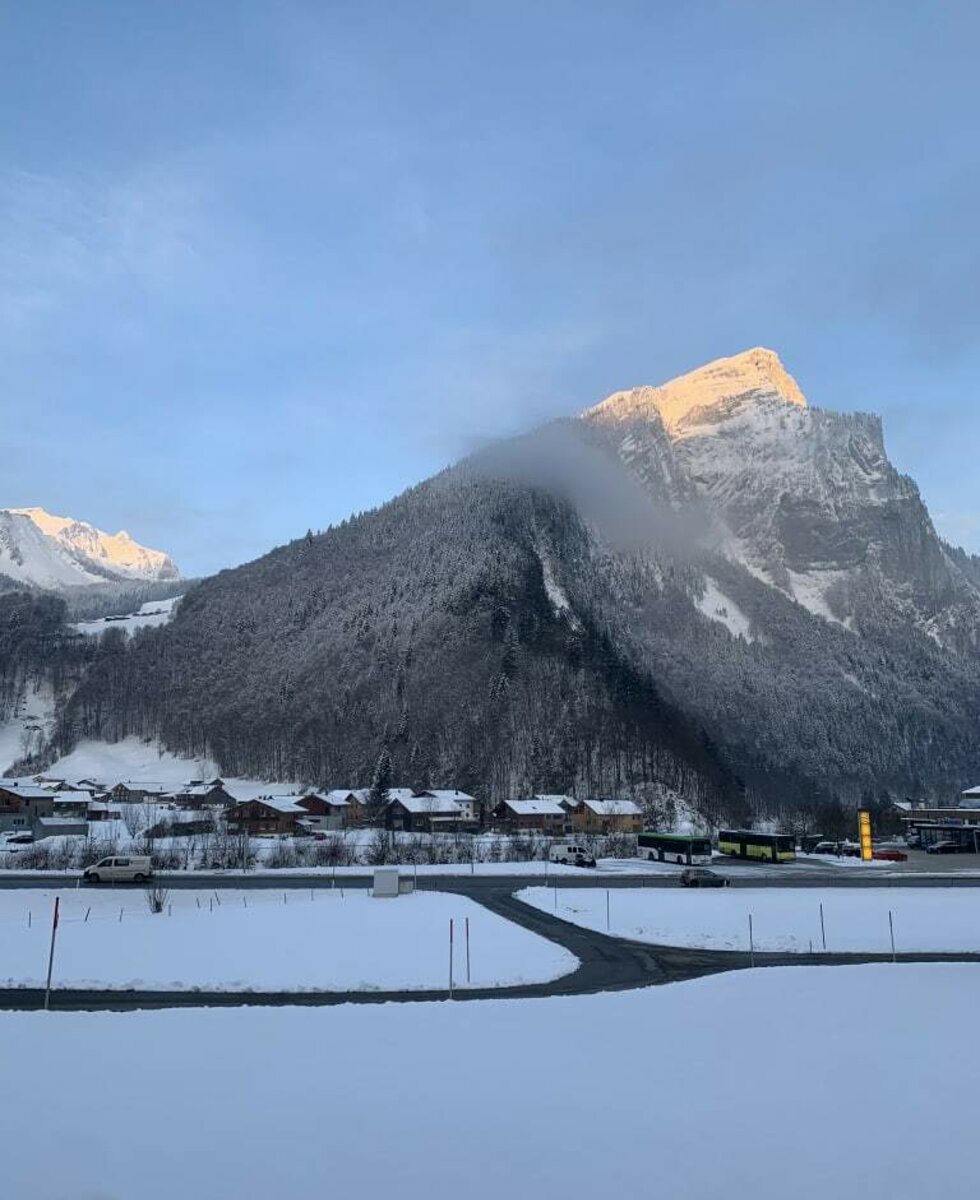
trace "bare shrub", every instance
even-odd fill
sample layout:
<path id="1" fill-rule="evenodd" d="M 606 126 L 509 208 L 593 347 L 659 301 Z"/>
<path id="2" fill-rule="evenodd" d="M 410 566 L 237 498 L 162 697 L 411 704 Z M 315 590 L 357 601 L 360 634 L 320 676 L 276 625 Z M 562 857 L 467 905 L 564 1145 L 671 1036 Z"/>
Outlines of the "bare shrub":
<path id="1" fill-rule="evenodd" d="M 273 869 L 287 869 L 301 866 L 300 855 L 295 845 L 286 841 L 276 841 L 266 858 L 265 865 Z"/>
<path id="2" fill-rule="evenodd" d="M 150 883 L 144 890 L 146 900 L 150 912 L 154 914 L 158 914 L 162 913 L 168 901 L 169 895 L 169 889 L 163 885 L 158 883 Z"/>

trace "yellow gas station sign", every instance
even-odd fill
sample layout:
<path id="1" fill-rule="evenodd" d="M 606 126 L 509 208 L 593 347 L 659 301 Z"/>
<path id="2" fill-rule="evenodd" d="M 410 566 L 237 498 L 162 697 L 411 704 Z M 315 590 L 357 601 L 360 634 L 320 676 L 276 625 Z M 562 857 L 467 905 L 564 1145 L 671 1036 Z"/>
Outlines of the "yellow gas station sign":
<path id="1" fill-rule="evenodd" d="M 858 814 L 859 820 L 859 836 L 861 851 L 861 857 L 863 861 L 871 861 L 873 856 L 872 843 L 872 834 L 870 813 L 865 810 L 860 810 Z"/>

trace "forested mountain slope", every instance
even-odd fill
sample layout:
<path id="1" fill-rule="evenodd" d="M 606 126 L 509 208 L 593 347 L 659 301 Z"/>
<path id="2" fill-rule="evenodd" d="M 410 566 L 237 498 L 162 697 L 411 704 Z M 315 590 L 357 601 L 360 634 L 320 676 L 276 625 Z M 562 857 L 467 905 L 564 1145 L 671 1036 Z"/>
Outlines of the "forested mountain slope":
<path id="1" fill-rule="evenodd" d="M 390 746 L 398 778 L 416 784 L 455 783 L 489 800 L 521 791 L 676 792 L 726 819 L 884 792 L 949 797 L 980 769 L 975 739 L 980 713 L 980 595 L 976 560 L 939 540 L 913 482 L 890 466 L 876 417 L 813 410 L 774 354 L 756 349 L 662 386 L 619 393 L 587 413 L 490 449 L 368 513 L 190 588 L 171 625 L 124 640 L 106 636 L 60 719 L 58 749 L 81 737 L 159 736 L 171 749 L 212 756 L 227 773 L 343 786 L 367 782 L 382 744 Z"/>
<path id="2" fill-rule="evenodd" d="M 738 809 L 742 790 L 700 727 L 661 696 L 653 678 L 630 654 L 598 601 L 574 613 L 561 607 L 556 572 L 574 570 L 582 593 L 602 598 L 588 532 L 567 502 L 484 474 L 471 464 L 445 473 L 379 510 L 316 537 L 304 538 L 240 569 L 223 572 L 188 592 L 171 627 L 106 647 L 65 714 L 66 737 L 159 733 L 171 747 L 188 751 L 205 746 L 228 774 L 354 783 L 368 781 L 381 746 L 389 745 L 397 777 L 418 784 L 450 782 L 488 797 L 561 785 L 599 793 L 657 784 Z"/>

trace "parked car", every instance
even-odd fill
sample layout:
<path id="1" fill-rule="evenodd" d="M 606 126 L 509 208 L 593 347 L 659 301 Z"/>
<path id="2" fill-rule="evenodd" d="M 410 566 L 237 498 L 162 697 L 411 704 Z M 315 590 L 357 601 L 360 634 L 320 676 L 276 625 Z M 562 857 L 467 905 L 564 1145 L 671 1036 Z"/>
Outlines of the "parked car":
<path id="1" fill-rule="evenodd" d="M 149 879 L 153 873 L 150 856 L 139 856 L 130 855 L 105 857 L 83 871 L 83 880 L 90 883 L 113 882 L 131 882 L 140 883 Z"/>
<path id="2" fill-rule="evenodd" d="M 905 851 L 895 848 L 885 847 L 873 850 L 872 856 L 874 860 L 897 862 L 904 862 L 908 860 L 908 855 Z"/>
<path id="3" fill-rule="evenodd" d="M 34 835 L 27 831 L 15 831 L 2 836 L 2 841 L 0 841 L 0 848 L 14 847 L 33 844 L 35 840 Z"/>
<path id="4" fill-rule="evenodd" d="M 839 854 L 839 843 L 835 841 L 826 840 L 818 843 L 813 847 L 812 853 L 821 854 Z"/>
<path id="5" fill-rule="evenodd" d="M 687 868 L 680 874 L 680 882 L 683 887 L 728 887 L 731 883 L 730 879 L 706 868 Z"/>
<path id="6" fill-rule="evenodd" d="M 549 861 L 553 863 L 593 868 L 597 865 L 594 855 L 581 843 L 569 841 L 553 843 L 549 851 Z"/>
<path id="7" fill-rule="evenodd" d="M 930 854 L 950 854 L 963 852 L 960 843 L 951 839 L 944 839 L 935 842 L 926 847 L 926 852 Z"/>

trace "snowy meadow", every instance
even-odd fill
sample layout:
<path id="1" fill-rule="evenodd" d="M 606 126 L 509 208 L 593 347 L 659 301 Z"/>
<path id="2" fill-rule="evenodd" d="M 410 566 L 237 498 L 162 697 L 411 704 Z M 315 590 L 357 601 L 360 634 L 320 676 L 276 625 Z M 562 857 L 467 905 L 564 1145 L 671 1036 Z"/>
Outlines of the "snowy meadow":
<path id="1" fill-rule="evenodd" d="M 1 1013 L 5 1080 L 18 1096 L 5 1115 L 4 1193 L 19 1200 L 171 1200 L 175 1196 L 225 1200 L 271 1195 L 310 1200 L 330 1195 L 467 1197 L 471 1200 L 560 1195 L 571 1200 L 658 1195 L 714 1200 L 722 1193 L 762 1200 L 916 1200 L 930 1196 L 966 1200 L 977 1190 L 959 1155 L 907 1152 L 902 1137 L 921 1123 L 925 1096 L 951 1144 L 972 1145 L 980 1047 L 958 1033 L 971 1025 L 980 997 L 980 968 L 968 965 L 767 969 L 633 992 L 579 998 L 400 1005 L 111 1013 Z M 99 1119 L 84 1116 L 80 1090 L 95 1095 Z"/>
<path id="2" fill-rule="evenodd" d="M 607 891 L 535 887 L 517 893 L 525 903 L 583 927 L 654 944 L 725 950 L 749 950 L 749 916 L 756 951 L 890 952 L 893 930 L 896 952 L 980 952 L 980 892 L 972 888 L 816 888 L 648 889 L 614 889 L 607 898 Z"/>

